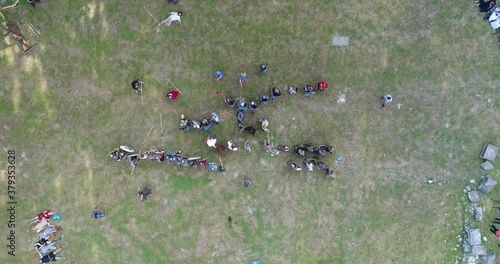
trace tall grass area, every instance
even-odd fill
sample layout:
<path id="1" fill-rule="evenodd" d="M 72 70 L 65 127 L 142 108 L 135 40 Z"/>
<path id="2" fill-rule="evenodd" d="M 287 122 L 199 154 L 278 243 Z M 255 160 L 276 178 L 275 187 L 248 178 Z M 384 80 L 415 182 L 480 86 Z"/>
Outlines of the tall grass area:
<path id="1" fill-rule="evenodd" d="M 0 263 L 33 263 L 38 257 L 33 248 L 36 235 L 22 222 L 47 208 L 62 214 L 62 252 L 66 263 L 245 263 L 254 258 L 266 263 L 453 263 L 462 250 L 457 236 L 462 233 L 464 212 L 461 200 L 464 188 L 471 179 L 481 180 L 479 152 L 484 142 L 500 145 L 498 51 L 493 31 L 476 10 L 472 1 L 455 2 L 420 0 L 416 1 L 264 0 L 182 0 L 176 5 L 167 5 L 165 1 L 78 1 L 60 0 L 37 5 L 36 10 L 22 0 L 18 8 L 2 12 L 6 18 L 2 23 L 18 21 L 28 42 L 39 46 L 29 56 L 21 56 L 18 44 L 9 35 L 0 39 L 0 146 L 3 150 L 16 149 L 17 257 L 10 257 L 3 248 Z M 260 130 L 256 137 L 237 129 L 236 112 L 224 106 L 224 95 L 254 99 L 276 86 L 284 92 L 280 98 L 261 107 L 256 115 L 246 114 L 245 125 L 258 126 L 258 117 L 267 115 L 271 124 L 269 136 L 275 144 L 333 144 L 336 153 L 322 159 L 333 168 L 336 154 L 344 159 L 332 178 L 320 170 L 295 172 L 286 167 L 287 161 L 303 162 L 294 152 L 271 156 L 261 150 L 268 133 Z M 128 145 L 142 151 L 157 148 L 203 157 L 219 164 L 219 153 L 204 143 L 208 133 L 201 130 L 179 131 L 180 115 L 199 120 L 213 112 L 223 113 L 222 122 L 211 131 L 222 142 L 235 139 L 240 149 L 223 157 L 226 173 L 144 161 L 132 172 L 129 164 L 108 159 L 107 154 L 118 145 Z M 331 88 L 312 97 L 285 94 L 284 86 L 311 84 L 327 81 Z M 182 24 L 175 23 L 156 32 L 157 22 L 173 11 L 183 11 Z M 138 186 L 150 185 L 154 194 L 144 204 L 135 196 Z M 349 36 L 348 47 L 332 47 L 332 35 Z M 177 101 L 166 101 L 165 93 L 174 89 L 168 79 L 183 92 Z M 105 220 L 90 220 L 91 211 L 99 203 L 106 214 Z M 136 77 L 145 81 L 142 95 L 135 94 L 129 85 Z M 43 34 L 37 39 L 29 29 L 28 16 L 38 24 Z M 0 211 L 2 237 L 6 238 L 8 212 Z M 395 100 L 383 109 L 378 98 L 389 92 Z M 244 71 L 251 77 L 242 89 L 236 79 Z M 258 73 L 258 63 L 268 62 L 270 71 L 264 76 Z M 226 80 L 217 83 L 212 71 L 223 70 Z M 7 208 L 6 187 L 1 187 L 0 204 Z M 242 144 L 249 138 L 254 150 L 246 153 Z M 0 160 L 1 171 L 7 169 L 7 153 Z M 493 238 L 486 243 L 488 250 L 497 250 Z M 251 177 L 252 185 L 245 189 L 242 178 Z M 498 178 L 498 159 L 490 176 Z M 345 103 L 337 101 L 341 93 L 347 97 Z M 0 184 L 6 186 L 5 170 Z M 487 225 L 480 226 L 486 237 Z M 500 192 L 495 189 L 491 196 L 496 197 Z"/>

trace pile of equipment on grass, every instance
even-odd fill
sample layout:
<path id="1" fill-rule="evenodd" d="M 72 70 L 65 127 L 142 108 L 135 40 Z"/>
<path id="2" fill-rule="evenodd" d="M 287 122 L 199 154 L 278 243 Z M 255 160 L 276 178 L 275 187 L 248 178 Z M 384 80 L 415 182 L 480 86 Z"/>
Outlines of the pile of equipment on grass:
<path id="1" fill-rule="evenodd" d="M 142 152 L 143 153 L 134 153 L 134 148 L 127 146 L 123 145 L 118 148 L 116 148 L 107 155 L 115 160 L 120 161 L 126 158 L 131 166 L 133 168 L 137 167 L 139 160 L 155 160 L 161 163 L 169 163 L 177 164 L 181 165 L 185 167 L 207 167 L 207 160 L 200 157 L 191 157 L 184 155 L 179 152 L 165 151 L 161 149 L 154 149 Z"/>

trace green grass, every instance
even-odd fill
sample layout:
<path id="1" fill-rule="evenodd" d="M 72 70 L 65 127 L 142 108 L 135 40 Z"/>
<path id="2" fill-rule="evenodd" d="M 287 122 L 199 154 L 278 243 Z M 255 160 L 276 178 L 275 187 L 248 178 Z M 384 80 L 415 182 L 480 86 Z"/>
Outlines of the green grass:
<path id="1" fill-rule="evenodd" d="M 161 1 L 153 3 L 106 1 L 61 1 L 32 7 L 20 0 L 20 7 L 3 13 L 9 21 L 18 19 L 28 43 L 38 43 L 38 48 L 28 57 L 19 57 L 19 45 L 7 35 L 0 42 L 1 90 L 0 147 L 17 151 L 18 221 L 24 220 L 49 207 L 63 215 L 63 256 L 75 263 L 244 263 L 256 258 L 268 263 L 453 263 L 462 249 L 455 250 L 465 217 L 462 188 L 483 176 L 478 155 L 483 143 L 500 144 L 498 74 L 494 34 L 469 1 L 460 3 L 421 1 L 402 3 L 398 1 L 349 2 L 320 0 L 258 1 L 228 0 L 220 1 L 183 1 L 172 7 Z M 272 87 L 301 86 L 327 80 L 331 89 L 312 98 L 287 94 L 261 108 L 256 116 L 246 115 L 244 124 L 258 126 L 257 119 L 262 115 L 269 116 L 272 142 L 293 146 L 299 143 L 332 144 L 345 161 L 338 169 L 334 178 L 325 178 L 322 172 L 291 172 L 286 166 L 287 160 L 302 161 L 293 152 L 272 157 L 262 151 L 261 145 L 267 134 L 260 130 L 256 137 L 236 130 L 236 112 L 227 113 L 213 132 L 222 143 L 233 138 L 241 149 L 222 158 L 227 172 L 223 173 L 144 161 L 132 172 L 126 162 L 115 162 L 106 156 L 115 146 L 129 145 L 140 151 L 159 148 L 207 158 L 211 162 L 219 162 L 219 153 L 205 145 L 206 131 L 178 131 L 180 114 L 193 120 L 230 111 L 223 103 L 223 95 L 253 99 Z M 21 223 L 17 237 L 18 253 L 14 263 L 33 263 L 37 257 L 31 248 L 36 234 L 26 233 Z M 488 223 L 495 215 L 489 197 L 499 198 L 497 189 L 484 197 L 485 221 L 471 224 L 482 229 L 487 250 L 496 250 L 496 241 L 488 235 Z M 156 21 L 144 10 L 145 6 L 156 19 L 163 19 L 170 11 L 183 10 L 182 25 L 163 26 L 156 35 Z M 142 204 L 135 195 L 138 186 L 151 185 L 154 196 Z M 91 208 L 99 203 L 108 216 L 102 221 L 89 221 Z M 183 92 L 177 102 L 165 101 L 165 93 L 174 89 L 167 77 Z M 334 34 L 351 37 L 349 47 L 331 47 Z M 138 77 L 145 81 L 142 97 L 133 93 L 129 83 Z M 35 19 L 43 34 L 37 39 L 28 28 L 27 15 Z M 395 98 L 392 105 L 381 109 L 378 98 L 389 91 Z M 240 72 L 247 72 L 252 77 L 242 90 L 236 80 Z M 270 64 L 269 74 L 261 77 L 256 66 L 264 61 Z M 216 68 L 225 72 L 225 81 L 217 84 L 212 74 Z M 242 144 L 250 138 L 254 152 L 244 152 Z M 245 176 L 252 178 L 252 186 L 244 189 L 242 181 Z M 0 263 L 13 263 L 6 253 L 0 255 Z M 347 103 L 336 103 L 340 93 L 346 94 Z M 334 155 L 323 158 L 333 168 Z M 0 204 L 6 205 L 4 191 L 0 191 Z M 0 159 L 0 168 L 6 168 L 5 159 Z M 432 178 L 442 185 L 425 183 Z M 7 211 L 1 210 L 0 219 L 5 219 Z M 230 229 L 227 216 L 232 216 L 233 223 Z M 489 175 L 498 177 L 497 168 Z M 0 231 L 7 232 L 5 223 Z"/>

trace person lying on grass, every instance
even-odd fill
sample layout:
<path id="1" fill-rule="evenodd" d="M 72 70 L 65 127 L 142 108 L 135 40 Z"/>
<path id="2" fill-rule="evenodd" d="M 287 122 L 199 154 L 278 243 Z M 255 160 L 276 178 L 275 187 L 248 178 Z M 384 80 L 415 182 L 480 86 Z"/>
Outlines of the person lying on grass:
<path id="1" fill-rule="evenodd" d="M 50 235 L 54 234 L 58 231 L 62 229 L 61 228 L 60 226 L 56 226 L 52 227 L 48 227 L 46 228 L 42 231 L 38 233 L 39 240 L 40 239 L 47 239 Z"/>
<path id="2" fill-rule="evenodd" d="M 50 225 L 50 220 L 45 218 L 44 218 L 32 228 L 30 228 L 38 233 L 39 233 L 45 229 L 47 227 L 55 227 L 52 225 Z"/>
<path id="3" fill-rule="evenodd" d="M 324 91 L 328 89 L 328 83 L 327 83 L 323 81 L 319 82 L 318 81 L 317 87 L 316 85 L 317 90 L 322 91 Z"/>
<path id="4" fill-rule="evenodd" d="M 40 262 L 43 263 L 47 263 L 53 261 L 61 260 L 65 258 L 64 257 L 60 257 L 56 256 L 56 255 L 60 249 L 55 250 L 57 251 L 51 252 L 47 255 L 44 256 L 44 255 L 39 252 L 38 253 L 40 257 Z"/>
<path id="5" fill-rule="evenodd" d="M 172 91 L 171 91 L 166 94 L 166 98 L 173 100 L 177 100 L 179 95 L 179 91 L 175 90 L 174 90 Z"/>
<path id="6" fill-rule="evenodd" d="M 56 250 L 55 244 L 60 240 L 58 238 L 57 240 L 43 244 L 39 242 L 38 242 L 34 245 L 35 249 L 36 252 L 40 254 L 45 254 L 53 250 Z"/>
<path id="7" fill-rule="evenodd" d="M 165 24 L 166 26 L 170 26 L 173 21 L 178 21 L 180 25 L 181 23 L 181 16 L 184 14 L 181 12 L 171 12 L 169 16 L 165 19 L 160 22 L 158 26 L 162 26 L 160 25 Z"/>
<path id="8" fill-rule="evenodd" d="M 46 210 L 41 213 L 40 213 L 35 217 L 31 219 L 27 220 L 31 223 L 35 223 L 44 220 L 42 219 L 46 219 L 50 220 L 50 219 L 54 213 L 50 210 Z"/>
<path id="9" fill-rule="evenodd" d="M 92 217 L 90 218 L 95 219 L 103 219 L 105 216 L 104 212 L 96 210 L 93 210 L 92 213 Z"/>

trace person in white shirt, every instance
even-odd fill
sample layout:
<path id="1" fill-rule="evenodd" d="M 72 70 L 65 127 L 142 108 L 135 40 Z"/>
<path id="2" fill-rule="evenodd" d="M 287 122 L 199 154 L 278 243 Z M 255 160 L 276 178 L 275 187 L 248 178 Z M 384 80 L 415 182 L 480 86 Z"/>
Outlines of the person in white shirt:
<path id="1" fill-rule="evenodd" d="M 488 20 L 489 20 L 491 27 L 496 30 L 497 29 L 500 27 L 500 7 L 497 7 L 491 14 Z"/>
<path id="2" fill-rule="evenodd" d="M 213 137 L 210 135 L 209 135 L 206 140 L 207 145 L 210 147 L 217 148 L 217 139 Z"/>
<path id="3" fill-rule="evenodd" d="M 233 140 L 230 140 L 226 143 L 228 144 L 228 148 L 233 151 L 237 151 L 238 149 L 236 145 Z"/>
<path id="4" fill-rule="evenodd" d="M 179 21 L 177 22 L 181 23 L 181 20 L 182 12 L 171 12 L 169 16 L 165 19 L 160 22 L 158 26 L 162 26 L 160 25 L 165 24 L 166 26 L 170 26 L 173 21 Z"/>

